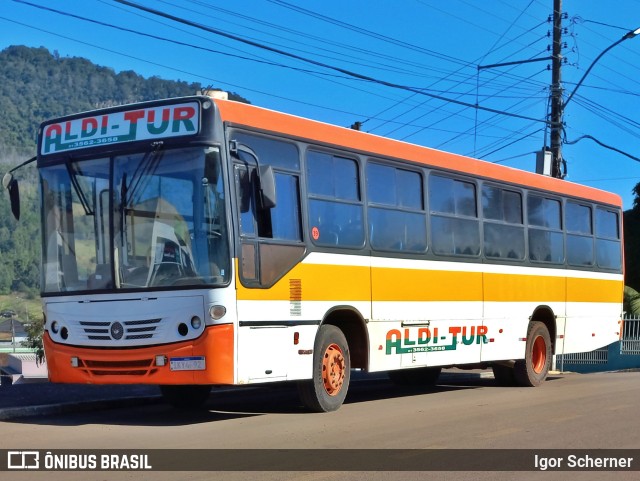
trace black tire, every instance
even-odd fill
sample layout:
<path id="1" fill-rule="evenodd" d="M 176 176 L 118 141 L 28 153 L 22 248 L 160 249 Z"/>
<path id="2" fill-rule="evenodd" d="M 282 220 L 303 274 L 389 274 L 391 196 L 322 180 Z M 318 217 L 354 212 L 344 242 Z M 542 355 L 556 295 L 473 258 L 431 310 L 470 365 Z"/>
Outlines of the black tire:
<path id="1" fill-rule="evenodd" d="M 298 382 L 298 390 L 301 402 L 310 410 L 316 412 L 329 412 L 337 410 L 343 403 L 348 390 L 350 379 L 350 355 L 346 338 L 340 329 L 332 325 L 322 325 L 318 331 L 314 346 L 312 379 Z"/>
<path id="2" fill-rule="evenodd" d="M 211 385 L 161 385 L 160 390 L 164 400 L 176 408 L 183 409 L 194 409 L 202 407 L 209 397 L 211 390 Z"/>
<path id="3" fill-rule="evenodd" d="M 436 384 L 441 372 L 441 367 L 425 367 L 421 368 L 403 369 L 388 372 L 389 377 L 394 384 L 402 386 L 432 386 Z"/>
<path id="4" fill-rule="evenodd" d="M 500 386 L 506 387 L 515 386 L 516 382 L 514 368 L 509 366 L 494 364 L 492 367 L 493 372 L 496 383 Z"/>
<path id="5" fill-rule="evenodd" d="M 525 359 L 517 360 L 514 366 L 514 373 L 515 379 L 518 385 L 528 387 L 536 387 L 543 383 L 547 376 L 551 366 L 552 358 L 552 345 L 549 332 L 545 324 L 538 321 L 533 321 L 529 323 L 526 345 Z"/>

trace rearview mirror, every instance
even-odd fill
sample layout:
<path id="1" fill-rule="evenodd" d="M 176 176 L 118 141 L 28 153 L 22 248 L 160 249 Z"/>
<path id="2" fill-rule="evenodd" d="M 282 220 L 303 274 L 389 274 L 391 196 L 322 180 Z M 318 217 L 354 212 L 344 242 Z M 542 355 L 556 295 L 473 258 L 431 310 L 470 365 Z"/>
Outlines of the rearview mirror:
<path id="1" fill-rule="evenodd" d="M 17 221 L 20 217 L 20 201 L 18 181 L 15 179 L 11 173 L 7 173 L 3 178 L 2 182 L 5 189 L 9 190 L 9 194 L 11 206 L 11 211 Z"/>
<path id="2" fill-rule="evenodd" d="M 261 208 L 266 209 L 272 208 L 276 206 L 276 194 L 275 177 L 273 169 L 271 165 L 260 165 L 259 169 L 260 175 Z"/>

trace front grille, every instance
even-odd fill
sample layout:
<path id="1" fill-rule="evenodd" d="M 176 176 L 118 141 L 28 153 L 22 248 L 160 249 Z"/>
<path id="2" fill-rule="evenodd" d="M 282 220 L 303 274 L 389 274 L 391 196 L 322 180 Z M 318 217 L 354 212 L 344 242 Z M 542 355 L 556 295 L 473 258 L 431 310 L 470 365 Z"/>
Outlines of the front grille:
<path id="1" fill-rule="evenodd" d="M 123 361 L 121 360 L 108 361 L 98 360 L 82 359 L 80 362 L 80 368 L 84 370 L 88 373 L 94 376 L 115 376 L 119 375 L 138 376 L 143 376 L 152 374 L 156 372 L 158 368 L 155 368 L 153 359 L 147 359 Z"/>
<path id="2" fill-rule="evenodd" d="M 155 319 L 136 320 L 126 321 L 81 321 L 78 323 L 89 340 L 107 341 L 116 340 L 129 340 L 152 339 L 157 329 L 158 323 L 162 320 L 159 318 Z M 116 324 L 124 326 L 124 332 L 122 336 L 118 337 L 113 337 L 114 331 L 112 328 Z"/>

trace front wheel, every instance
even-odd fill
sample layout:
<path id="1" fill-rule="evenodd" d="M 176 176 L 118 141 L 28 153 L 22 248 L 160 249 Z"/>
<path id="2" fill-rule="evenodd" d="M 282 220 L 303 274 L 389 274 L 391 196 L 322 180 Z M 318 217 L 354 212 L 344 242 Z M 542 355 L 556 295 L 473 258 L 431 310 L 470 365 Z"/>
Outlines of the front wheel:
<path id="1" fill-rule="evenodd" d="M 549 331 L 544 323 L 537 321 L 532 321 L 529 325 L 526 344 L 525 359 L 516 361 L 513 372 L 517 383 L 522 386 L 533 387 L 539 386 L 546 378 L 550 369 L 552 360 L 552 346 Z"/>
<path id="2" fill-rule="evenodd" d="M 337 410 L 343 403 L 346 396 L 350 380 L 350 356 L 347 341 L 342 331 L 334 325 L 324 325 L 319 328 L 314 347 L 312 379 L 298 382 L 298 390 L 302 403 L 309 409 L 316 412 L 329 412 Z"/>
<path id="3" fill-rule="evenodd" d="M 163 397 L 168 403 L 177 408 L 182 409 L 193 409 L 201 407 L 208 398 L 211 391 L 211 385 L 161 385 L 160 390 Z"/>

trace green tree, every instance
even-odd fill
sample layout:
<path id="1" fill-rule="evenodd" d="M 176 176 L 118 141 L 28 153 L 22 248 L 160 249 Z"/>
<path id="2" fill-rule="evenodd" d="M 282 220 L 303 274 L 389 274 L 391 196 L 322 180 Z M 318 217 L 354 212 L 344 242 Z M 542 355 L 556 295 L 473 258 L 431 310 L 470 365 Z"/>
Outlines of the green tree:
<path id="1" fill-rule="evenodd" d="M 637 183 L 633 190 L 634 195 L 633 208 L 624 212 L 623 222 L 624 226 L 625 275 L 625 284 L 636 290 L 640 290 L 640 183 Z"/>
<path id="2" fill-rule="evenodd" d="M 110 68 L 96 65 L 86 59 L 73 57 L 62 57 L 56 52 L 51 53 L 45 48 L 31 48 L 24 46 L 10 46 L 0 52 L 0 171 L 0 175 L 35 154 L 38 126 L 45 120 L 73 113 L 139 101 L 192 95 L 201 89 L 201 84 L 166 80 L 155 77 L 146 79 L 132 71 L 116 72 Z M 34 166 L 19 170 L 21 201 L 21 219 L 17 223 L 12 217 L 7 192 L 0 192 L 0 294 L 19 290 L 30 296 L 39 290 L 39 272 L 41 255 L 38 173 Z M 247 102 L 244 98 L 232 92 L 230 99 Z"/>
<path id="3" fill-rule="evenodd" d="M 36 321 L 25 325 L 25 330 L 27 334 L 27 340 L 22 342 L 22 346 L 32 349 L 36 356 L 36 364 L 42 363 L 45 357 L 43 343 L 44 324 L 43 321 Z"/>

